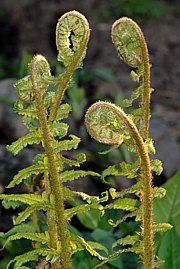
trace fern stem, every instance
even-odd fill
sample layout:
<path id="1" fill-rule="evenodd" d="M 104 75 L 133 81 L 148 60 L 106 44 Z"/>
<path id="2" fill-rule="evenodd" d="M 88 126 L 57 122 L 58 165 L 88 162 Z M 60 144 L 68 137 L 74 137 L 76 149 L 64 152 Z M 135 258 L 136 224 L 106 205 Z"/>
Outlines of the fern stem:
<path id="1" fill-rule="evenodd" d="M 35 97 L 36 108 L 43 139 L 43 144 L 46 154 L 48 162 L 48 166 L 50 186 L 52 193 L 50 194 L 54 196 L 54 201 L 55 219 L 57 226 L 58 233 L 57 235 L 58 239 L 61 243 L 60 264 L 55 269 L 63 268 L 64 269 L 71 269 L 71 256 L 70 239 L 70 235 L 68 230 L 65 212 L 64 205 L 64 201 L 62 188 L 62 184 L 59 177 L 58 170 L 56 164 L 56 156 L 54 153 L 54 140 L 52 134 L 51 136 L 50 128 L 47 121 L 47 116 L 43 102 L 42 97 L 42 93 L 38 86 L 38 76 L 37 78 L 38 70 L 38 64 L 43 60 L 44 60 L 42 56 L 38 55 L 33 58 L 30 68 L 31 76 Z M 55 250 L 57 247 L 57 242 L 52 240 L 51 241 Z"/>
<path id="2" fill-rule="evenodd" d="M 151 95 L 150 86 L 150 66 L 149 62 L 148 51 L 147 46 L 143 35 L 142 33 L 141 40 L 142 51 L 143 57 L 144 69 L 143 80 L 143 84 L 142 99 L 141 104 L 143 108 L 143 112 L 141 121 L 140 122 L 140 126 L 141 134 L 145 142 L 148 138 L 148 134 L 150 114 L 150 93 Z"/>
<path id="3" fill-rule="evenodd" d="M 152 220 L 152 178 L 150 160 L 147 147 L 145 143 L 136 126 L 130 117 L 120 108 L 110 103 L 106 102 L 99 101 L 91 106 L 86 113 L 85 122 L 88 131 L 90 135 L 97 140 L 104 143 L 111 144 L 115 143 L 118 144 L 118 141 L 121 136 L 119 132 L 115 133 L 112 128 L 109 136 L 108 128 L 110 128 L 109 122 L 106 122 L 105 117 L 110 117 L 110 113 L 112 118 L 117 119 L 118 124 L 120 124 L 119 128 L 125 129 L 133 139 L 138 151 L 138 153 L 141 163 L 141 171 L 142 189 L 141 191 L 142 209 L 142 256 L 145 269 L 154 269 L 153 239 Z M 102 128 L 99 126 L 103 123 L 103 127 L 107 126 L 107 130 L 102 133 Z M 103 140 L 101 135 L 102 135 L 103 133 Z M 122 142 L 120 138 L 120 143 Z"/>

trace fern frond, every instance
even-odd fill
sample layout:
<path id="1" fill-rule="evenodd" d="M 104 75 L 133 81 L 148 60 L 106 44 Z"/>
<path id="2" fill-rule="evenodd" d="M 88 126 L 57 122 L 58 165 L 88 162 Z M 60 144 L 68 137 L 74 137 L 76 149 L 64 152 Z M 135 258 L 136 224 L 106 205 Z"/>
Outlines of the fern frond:
<path id="1" fill-rule="evenodd" d="M 78 137 L 74 135 L 70 135 L 71 139 L 72 140 L 59 141 L 61 142 L 56 141 L 55 148 L 55 153 L 58 153 L 62 151 L 65 151 L 73 149 L 77 149 L 78 146 L 80 141 L 80 137 L 79 139 Z"/>
<path id="2" fill-rule="evenodd" d="M 0 200 L 15 201 L 19 201 L 25 204 L 30 204 L 28 205 L 37 204 L 38 202 L 42 202 L 43 199 L 41 195 L 33 194 L 0 194 Z"/>
<path id="3" fill-rule="evenodd" d="M 114 243 L 113 243 L 112 247 L 113 249 L 119 245 L 125 246 L 127 245 L 131 245 L 131 246 L 137 243 L 139 243 L 140 239 L 141 238 L 137 235 L 129 235 L 125 237 L 118 240 Z"/>
<path id="4" fill-rule="evenodd" d="M 23 223 L 19 225 L 15 226 L 7 232 L 2 235 L 4 236 L 0 235 L 4 238 L 6 238 L 17 233 L 26 233 L 28 232 L 33 233 L 35 232 L 34 225 L 33 226 L 32 222 L 26 222 L 28 223 Z"/>
<path id="5" fill-rule="evenodd" d="M 31 176 L 32 175 L 37 175 L 41 173 L 44 173 L 48 171 L 47 167 L 43 164 L 39 164 L 37 165 L 33 165 L 23 169 L 16 175 L 15 175 L 13 179 L 6 188 L 10 188 L 14 187 L 14 186 L 19 184 L 25 179 Z"/>
<path id="6" fill-rule="evenodd" d="M 28 116 L 32 118 L 33 119 L 37 119 L 37 114 L 35 106 L 35 104 L 33 103 L 27 107 L 25 109 L 23 103 L 24 102 L 22 102 L 18 100 L 17 100 L 14 105 L 14 110 L 20 115 L 24 116 Z"/>
<path id="7" fill-rule="evenodd" d="M 124 216 L 124 217 L 119 220 L 118 219 L 115 223 L 112 219 L 107 220 L 109 221 L 107 222 L 115 228 L 116 227 L 127 220 L 129 218 L 135 217 L 137 214 L 137 210 L 134 211 L 125 215 Z"/>
<path id="8" fill-rule="evenodd" d="M 140 201 L 136 199 L 126 198 L 121 198 L 114 201 L 114 202 L 106 206 L 106 208 L 111 209 L 120 209 L 128 211 L 133 211 L 138 209 L 140 204 Z"/>
<path id="9" fill-rule="evenodd" d="M 108 191 L 106 191 L 102 193 L 101 194 L 102 198 L 101 198 L 98 196 L 91 196 L 87 194 L 86 193 L 73 191 L 72 193 L 77 196 L 79 196 L 85 201 L 89 204 L 99 203 L 106 202 L 108 199 Z"/>
<path id="10" fill-rule="evenodd" d="M 156 223 L 154 224 L 153 225 L 153 231 L 156 232 L 165 232 L 173 228 L 173 226 L 171 224 L 167 223 Z"/>
<path id="11" fill-rule="evenodd" d="M 96 264 L 95 269 L 100 267 L 108 262 L 109 262 L 114 259 L 118 257 L 120 254 L 125 253 L 130 253 L 128 252 L 139 254 L 141 253 L 141 247 L 129 247 L 131 248 L 122 249 L 115 252 L 103 261 L 97 265 Z"/>
<path id="12" fill-rule="evenodd" d="M 134 91 L 133 92 L 130 98 L 131 99 L 125 99 L 123 102 L 123 103 L 126 107 L 130 107 L 132 105 L 133 101 L 140 97 L 142 93 L 143 85 L 141 85 Z"/>
<path id="13" fill-rule="evenodd" d="M 87 242 L 81 237 L 79 235 L 71 234 L 72 241 L 74 246 L 76 246 L 76 250 L 74 248 L 74 252 L 75 251 L 78 251 L 79 245 L 88 251 L 91 255 L 91 256 L 95 256 L 96 257 L 100 260 L 104 260 L 107 258 L 101 255 L 96 251 L 93 249 L 98 249 L 102 250 L 106 253 L 109 251 L 104 247 L 98 243 L 92 242 Z M 81 248 L 80 249 L 81 251 Z"/>
<path id="14" fill-rule="evenodd" d="M 162 163 L 160 160 L 156 159 L 152 160 L 151 161 L 151 168 L 154 172 L 155 171 L 156 174 L 159 175 L 161 174 L 163 170 Z"/>
<path id="15" fill-rule="evenodd" d="M 65 157 L 61 155 L 60 157 L 59 155 L 59 160 L 60 158 L 61 163 L 64 163 L 71 167 L 73 166 L 78 167 L 80 167 L 80 164 L 84 163 L 86 160 L 86 155 L 84 153 L 80 153 L 77 157 L 77 160 L 71 160 L 67 158 L 65 158 Z"/>
<path id="16" fill-rule="evenodd" d="M 103 171 L 102 176 L 103 179 L 108 176 L 110 175 L 119 176 L 123 175 L 128 177 L 129 178 L 135 178 L 138 174 L 140 166 L 140 164 L 139 160 L 133 163 L 130 163 L 122 162 L 115 165 L 110 166 L 106 169 Z"/>
<path id="17" fill-rule="evenodd" d="M 139 195 L 140 192 L 142 187 L 142 183 L 143 182 L 139 181 L 130 187 L 122 190 L 123 191 L 117 192 L 116 189 L 112 188 L 109 189 L 109 192 L 112 198 L 112 199 L 121 198 L 125 195 L 127 194 L 131 194 L 129 193 L 133 194 L 133 193 L 137 195 Z"/>
<path id="18" fill-rule="evenodd" d="M 20 138 L 14 142 L 10 145 L 7 146 L 7 148 L 12 154 L 16 155 L 24 148 L 28 145 L 37 144 L 39 144 L 40 143 L 42 138 L 38 131 L 33 131 L 35 132 L 29 133 L 26 135 Z"/>
<path id="19" fill-rule="evenodd" d="M 68 130 L 69 126 L 65 123 L 58 121 L 54 121 L 50 123 L 50 125 L 51 131 L 54 137 L 57 137 L 61 139 L 62 138 L 67 135 Z"/>
<path id="20" fill-rule="evenodd" d="M 60 174 L 60 178 L 62 182 L 64 182 L 71 181 L 80 177 L 84 177 L 88 175 L 95 176 L 99 177 L 101 175 L 97 173 L 92 171 L 75 170 L 67 170 L 69 171 L 65 171 Z"/>
<path id="21" fill-rule="evenodd" d="M 24 211 L 19 213 L 17 217 L 14 221 L 15 226 L 16 225 L 21 223 L 27 219 L 33 212 L 41 210 L 45 211 L 49 209 L 53 210 L 48 202 L 43 201 L 38 203 L 37 203 L 27 207 Z"/>
<path id="22" fill-rule="evenodd" d="M 96 204 L 81 204 L 83 205 L 76 206 L 72 208 L 68 209 L 66 209 L 67 219 L 70 220 L 73 216 L 83 212 L 88 211 L 92 208 L 94 209 L 98 209 L 100 211 L 101 215 L 104 215 L 104 209 L 102 205 Z"/>
<path id="23" fill-rule="evenodd" d="M 162 198 L 166 195 L 166 189 L 165 189 L 161 187 L 154 187 L 153 190 L 153 197 L 157 197 Z"/>
<path id="24" fill-rule="evenodd" d="M 57 120 L 61 120 L 67 118 L 70 112 L 71 112 L 71 108 L 69 104 L 66 103 L 61 105 L 60 106 L 57 112 L 57 116 L 56 118 Z"/>
<path id="25" fill-rule="evenodd" d="M 12 235 L 8 237 L 3 247 L 4 248 L 8 243 L 12 241 L 21 239 L 24 238 L 22 239 L 27 239 L 33 241 L 39 242 L 44 245 L 45 243 L 46 245 L 49 241 L 49 235 L 46 231 L 45 233 L 17 233 Z"/>

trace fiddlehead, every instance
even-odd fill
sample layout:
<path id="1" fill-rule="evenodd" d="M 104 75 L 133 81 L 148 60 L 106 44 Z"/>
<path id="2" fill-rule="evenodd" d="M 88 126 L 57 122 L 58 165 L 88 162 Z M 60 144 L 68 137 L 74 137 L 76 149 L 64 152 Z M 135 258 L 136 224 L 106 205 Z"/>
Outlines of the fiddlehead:
<path id="1" fill-rule="evenodd" d="M 71 77 L 73 73 L 76 69 L 82 65 L 82 61 L 86 55 L 87 45 L 89 38 L 90 31 L 88 22 L 83 15 L 76 11 L 72 11 L 66 13 L 59 19 L 56 30 L 56 42 L 57 48 L 59 52 L 58 56 L 58 60 L 62 62 L 67 67 L 64 73 L 59 79 L 59 86 L 56 101 L 54 106 L 50 114 L 50 120 L 54 120 L 56 116 L 58 108 L 62 100 L 63 95 L 67 87 Z"/>
<path id="2" fill-rule="evenodd" d="M 144 36 L 139 26 L 132 20 L 128 18 L 124 17 L 118 20 L 113 24 L 112 29 L 112 40 L 117 50 L 119 57 L 126 63 L 132 67 L 137 68 L 137 73 L 133 72 L 135 81 L 139 82 L 142 76 L 142 80 L 141 87 L 138 88 L 134 97 L 135 100 L 140 95 L 142 99 L 141 104 L 142 109 L 141 110 L 141 118 L 140 122 L 141 128 L 140 126 L 142 136 L 144 140 L 148 140 L 148 133 L 150 113 L 150 68 L 147 45 L 145 41 Z"/>
<path id="3" fill-rule="evenodd" d="M 133 110 L 129 116 L 120 108 L 110 103 L 104 102 L 98 102 L 92 105 L 88 110 L 85 117 L 85 121 L 86 127 L 90 135 L 99 142 L 118 146 L 122 143 L 126 143 L 128 151 L 133 151 L 138 155 L 138 159 L 133 163 L 123 162 L 110 166 L 102 172 L 102 179 L 110 175 L 120 176 L 122 175 L 131 178 L 138 178 L 138 182 L 130 188 L 117 192 L 112 187 L 109 191 L 112 199 L 118 199 L 105 208 L 123 209 L 131 212 L 115 223 L 110 220 L 110 223 L 115 227 L 124 221 L 129 217 L 134 217 L 141 222 L 141 236 L 128 236 L 117 241 L 113 246 L 113 248 L 120 244 L 128 247 L 115 252 L 111 257 L 115 257 L 124 252 L 135 252 L 141 256 L 145 269 L 155 269 L 156 263 L 154 256 L 154 233 L 159 229 L 153 224 L 152 211 L 152 202 L 153 196 L 161 197 L 161 189 L 156 190 L 152 188 L 152 175 L 151 170 L 153 170 L 159 175 L 162 170 L 161 162 L 157 160 L 150 161 L 149 155 L 152 151 L 153 146 L 148 144 L 150 140 L 148 136 L 150 100 L 150 69 L 147 46 L 141 30 L 137 24 L 130 19 L 125 17 L 116 21 L 112 27 L 112 39 L 120 58 L 126 63 L 137 70 L 132 72 L 133 79 L 141 84 L 132 95 L 130 99 L 126 101 L 126 105 L 131 106 L 133 101 L 141 96 L 141 104 L 140 108 Z M 140 198 L 139 205 L 136 199 L 123 198 L 123 196 L 130 193 L 134 193 Z M 169 224 L 161 224 L 166 230 L 171 228 Z M 140 131 L 135 124 L 140 120 Z M 97 267 L 105 263 L 105 261 L 100 264 Z"/>

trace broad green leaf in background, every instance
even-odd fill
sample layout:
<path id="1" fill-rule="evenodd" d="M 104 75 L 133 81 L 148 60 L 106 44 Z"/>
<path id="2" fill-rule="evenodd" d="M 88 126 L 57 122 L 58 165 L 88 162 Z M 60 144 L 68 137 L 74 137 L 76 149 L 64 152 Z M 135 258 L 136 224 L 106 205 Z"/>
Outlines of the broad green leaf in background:
<path id="1" fill-rule="evenodd" d="M 177 235 L 175 228 L 172 229 L 164 234 L 161 240 L 161 241 L 157 254 L 159 258 L 165 261 L 159 268 L 160 269 L 179 269 L 180 267 L 180 241 Z"/>
<path id="2" fill-rule="evenodd" d="M 162 186 L 167 191 L 165 196 L 161 199 L 156 198 L 155 197 L 153 206 L 154 220 L 158 223 L 168 223 L 173 224 L 177 234 L 180 235 L 180 171 L 179 171 L 169 180 Z"/>

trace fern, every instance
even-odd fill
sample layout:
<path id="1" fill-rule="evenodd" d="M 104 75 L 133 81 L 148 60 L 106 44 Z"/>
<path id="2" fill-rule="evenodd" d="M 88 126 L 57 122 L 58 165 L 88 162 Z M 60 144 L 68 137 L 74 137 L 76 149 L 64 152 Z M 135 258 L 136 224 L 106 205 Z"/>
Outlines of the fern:
<path id="1" fill-rule="evenodd" d="M 19 138 L 18 140 L 14 142 L 9 146 L 7 146 L 7 149 L 12 153 L 15 155 L 16 155 L 24 148 L 28 145 L 37 144 L 39 144 L 40 143 L 42 138 L 38 131 L 34 131 L 34 132 L 28 134 L 23 137 Z"/>
<path id="2" fill-rule="evenodd" d="M 115 247 L 119 244 L 123 245 L 129 245 L 129 247 L 118 250 L 108 257 L 107 260 L 100 263 L 97 267 L 101 266 L 113 258 L 125 252 L 134 252 L 141 255 L 143 263 L 145 269 L 153 269 L 156 265 L 156 261 L 154 257 L 154 236 L 155 232 L 168 230 L 172 227 L 166 223 L 159 226 L 153 223 L 152 204 L 153 197 L 162 197 L 166 194 L 162 188 L 152 188 L 152 170 L 159 176 L 162 171 L 162 163 L 158 160 L 150 160 L 149 154 L 155 154 L 155 150 L 152 139 L 149 136 L 150 102 L 150 97 L 152 90 L 150 87 L 150 67 L 147 46 L 142 32 L 138 25 L 129 18 L 123 17 L 116 21 L 112 27 L 112 40 L 119 56 L 124 62 L 135 69 L 131 73 L 132 77 L 139 85 L 128 100 L 123 101 L 126 107 L 130 107 L 136 99 L 140 99 L 140 104 L 138 108 L 132 109 L 129 115 L 121 108 L 111 103 L 99 101 L 92 105 L 88 110 L 85 117 L 85 122 L 88 133 L 96 140 L 101 143 L 112 145 L 118 147 L 123 143 L 125 143 L 129 152 L 136 154 L 136 161 L 129 163 L 122 162 L 115 165 L 110 166 L 102 172 L 102 177 L 103 181 L 107 176 L 124 176 L 137 179 L 137 183 L 129 188 L 117 193 L 113 187 L 109 190 L 113 201 L 105 207 L 129 211 L 123 218 L 115 222 L 109 219 L 109 223 L 115 227 L 130 217 L 135 217 L 135 221 L 141 221 L 141 234 L 137 236 L 133 235 L 120 239 L 112 245 Z M 137 199 L 127 198 L 123 196 L 132 193 L 137 194 Z"/>

